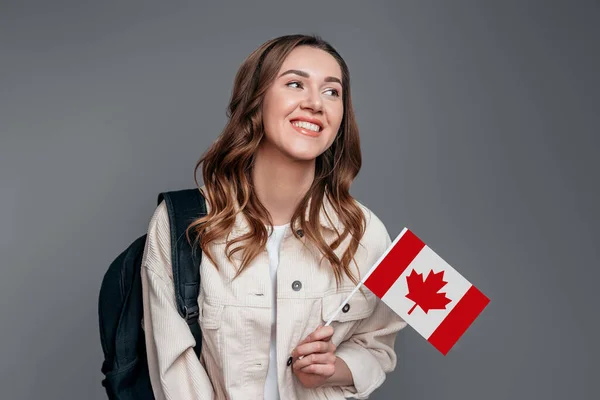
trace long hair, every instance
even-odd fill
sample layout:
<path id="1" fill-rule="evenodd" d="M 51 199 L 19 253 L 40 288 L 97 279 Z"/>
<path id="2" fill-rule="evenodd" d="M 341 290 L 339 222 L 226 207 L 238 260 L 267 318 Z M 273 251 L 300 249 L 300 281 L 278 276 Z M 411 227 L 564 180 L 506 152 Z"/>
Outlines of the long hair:
<path id="1" fill-rule="evenodd" d="M 232 94 L 227 112 L 228 121 L 221 134 L 195 165 L 194 176 L 198 187 L 197 172 L 201 164 L 205 188 L 210 210 L 206 216 L 195 221 L 188 227 L 187 234 L 188 242 L 192 232 L 196 239 L 194 245 L 199 245 L 205 255 L 217 266 L 208 245 L 214 241 L 228 235 L 234 226 L 237 214 L 241 212 L 248 222 L 249 232 L 226 243 L 225 251 L 228 259 L 237 251 L 243 251 L 242 263 L 235 276 L 236 278 L 264 248 L 268 238 L 267 227 L 273 225 L 268 211 L 253 194 L 251 172 L 255 155 L 264 135 L 262 105 L 265 94 L 274 80 L 284 60 L 293 49 L 299 46 L 309 46 L 323 50 L 333 56 L 342 70 L 343 116 L 339 130 L 332 145 L 315 159 L 315 175 L 312 185 L 300 202 L 292 217 L 291 228 L 295 237 L 298 226 L 303 230 L 305 238 L 313 243 L 332 266 L 338 288 L 344 272 L 356 285 L 358 281 L 351 271 L 350 266 L 365 229 L 365 215 L 349 193 L 351 184 L 361 168 L 362 160 L 360 148 L 359 135 L 351 100 L 349 69 L 344 60 L 330 44 L 315 35 L 287 35 L 270 40 L 251 53 L 239 68 L 235 78 Z M 326 195 L 344 228 L 332 243 L 324 241 L 318 217 Z M 340 259 L 334 252 L 350 235 L 348 246 Z M 235 243 L 248 241 L 244 245 L 231 248 Z M 305 220 L 307 210 L 310 217 Z"/>

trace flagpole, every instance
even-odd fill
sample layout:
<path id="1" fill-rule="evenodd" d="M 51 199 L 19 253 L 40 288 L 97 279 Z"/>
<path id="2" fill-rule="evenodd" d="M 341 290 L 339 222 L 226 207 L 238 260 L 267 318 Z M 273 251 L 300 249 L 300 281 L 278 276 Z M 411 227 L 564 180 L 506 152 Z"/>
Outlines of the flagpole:
<path id="1" fill-rule="evenodd" d="M 342 304 L 336 311 L 333 315 L 327 322 L 324 326 L 329 326 L 333 320 L 339 313 L 348 302 L 353 295 L 357 292 L 362 285 L 364 281 L 361 281 L 350 294 L 347 298 Z"/>
<path id="2" fill-rule="evenodd" d="M 357 292 L 367 279 L 381 262 L 387 255 L 391 247 L 393 247 L 404 234 L 408 229 L 405 227 L 388 248 L 375 263 L 363 278 L 346 299 L 335 312 L 331 318 L 327 322 L 324 326 L 329 326 L 333 320 L 339 313 L 343 308 L 349 301 L 352 296 Z"/>
<path id="3" fill-rule="evenodd" d="M 333 320 L 339 313 L 349 301 L 353 295 L 357 292 L 378 265 L 380 260 L 376 262 L 363 278 L 346 299 L 339 307 L 332 316 L 327 322 L 324 326 L 329 326 Z"/>

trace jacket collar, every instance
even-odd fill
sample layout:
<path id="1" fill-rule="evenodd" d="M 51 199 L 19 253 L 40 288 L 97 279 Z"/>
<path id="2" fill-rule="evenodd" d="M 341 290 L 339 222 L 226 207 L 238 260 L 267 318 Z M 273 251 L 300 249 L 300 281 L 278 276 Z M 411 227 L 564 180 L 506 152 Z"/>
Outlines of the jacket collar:
<path id="1" fill-rule="evenodd" d="M 329 199 L 325 195 L 319 215 L 319 222 L 322 227 L 329 230 L 342 232 L 344 227 L 340 220 L 338 215 Z M 249 230 L 249 224 L 243 213 L 238 213 L 231 233 L 233 237 L 241 236 Z M 312 197 L 308 202 L 304 218 L 308 222 Z M 205 184 L 200 187 L 201 193 L 206 193 Z M 286 229 L 286 237 L 291 235 L 291 229 Z M 207 210 L 211 209 L 207 201 L 207 203 Z M 236 205 L 236 210 L 240 208 Z"/>

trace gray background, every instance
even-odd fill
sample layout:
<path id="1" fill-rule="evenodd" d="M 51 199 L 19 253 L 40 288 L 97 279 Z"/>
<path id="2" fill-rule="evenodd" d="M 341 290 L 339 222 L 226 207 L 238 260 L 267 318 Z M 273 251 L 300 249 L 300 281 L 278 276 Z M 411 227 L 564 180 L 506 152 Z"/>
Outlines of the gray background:
<path id="1" fill-rule="evenodd" d="M 234 74 L 245 57 L 258 45 L 275 36 L 291 33 L 318 33 L 337 47 L 350 66 L 355 107 L 361 132 L 364 165 L 351 192 L 383 220 L 393 238 L 407 225 L 492 300 L 490 304 L 445 358 L 409 326 L 398 338 L 399 365 L 373 399 L 593 399 L 598 376 L 598 236 L 599 126 L 599 2 L 585 1 L 289 2 L 223 2 L 220 6 L 191 2 L 121 1 L 2 1 L 0 5 L 0 203 L 0 367 L 1 399 L 104 399 L 100 370 L 102 357 L 97 324 L 97 295 L 103 273 L 116 255 L 146 230 L 158 192 L 193 186 L 193 165 L 222 129 Z"/>

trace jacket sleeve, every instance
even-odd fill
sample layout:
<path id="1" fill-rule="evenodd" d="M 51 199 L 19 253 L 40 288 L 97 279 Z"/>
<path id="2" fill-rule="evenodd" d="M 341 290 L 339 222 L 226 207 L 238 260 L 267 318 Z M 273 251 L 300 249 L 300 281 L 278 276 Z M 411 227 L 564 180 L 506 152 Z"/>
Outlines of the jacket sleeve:
<path id="1" fill-rule="evenodd" d="M 186 322 L 179 314 L 176 307 L 174 285 L 172 277 L 169 223 L 167 211 L 164 201 L 157 208 L 149 225 L 141 272 L 144 314 L 144 327 L 149 371 L 152 388 L 157 400 L 201 400 L 214 398 L 212 385 L 205 370 L 193 349 L 195 341 Z"/>
<path id="2" fill-rule="evenodd" d="M 394 348 L 395 340 L 398 332 L 408 324 L 377 297 L 374 311 L 370 316 L 359 323 L 351 337 L 338 346 L 336 355 L 345 362 L 352 373 L 354 385 L 341 387 L 345 398 L 367 399 L 373 391 L 380 387 L 386 379 L 386 374 L 394 370 L 396 366 L 397 358 Z M 374 263 L 391 244 L 391 240 L 384 226 L 383 230 L 379 229 L 379 245 L 374 248 L 379 250 L 375 252 L 376 257 L 371 259 Z M 386 245 L 381 250 L 381 243 Z M 382 226 L 382 222 L 376 221 Z"/>

